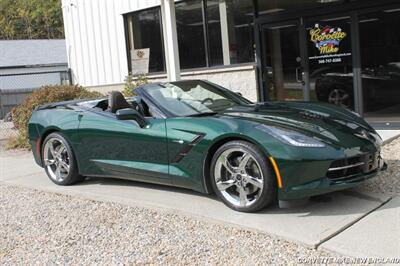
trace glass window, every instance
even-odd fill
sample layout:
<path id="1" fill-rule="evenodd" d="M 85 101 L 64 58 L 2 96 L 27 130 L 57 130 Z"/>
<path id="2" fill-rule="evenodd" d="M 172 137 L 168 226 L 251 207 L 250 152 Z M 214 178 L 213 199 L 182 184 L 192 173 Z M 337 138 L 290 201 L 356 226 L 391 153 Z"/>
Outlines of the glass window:
<path id="1" fill-rule="evenodd" d="M 400 31 L 397 30 L 400 26 L 400 8 L 389 9 L 359 16 L 359 25 L 360 47 L 362 70 L 363 103 L 365 116 L 377 121 L 381 118 L 398 121 L 400 112 Z"/>
<path id="2" fill-rule="evenodd" d="M 244 0 L 240 1 L 234 0 L 222 0 L 226 6 L 227 16 L 227 20 L 229 36 L 229 47 L 230 63 L 233 64 L 237 63 L 254 62 L 254 44 L 253 21 L 254 18 L 253 13 L 253 0 Z"/>
<path id="3" fill-rule="evenodd" d="M 220 0 L 208 0 L 207 3 L 208 37 L 209 52 L 210 56 L 210 61 L 209 65 L 212 66 L 222 65 L 223 63 L 222 45 L 221 32 L 220 10 L 219 5 Z"/>
<path id="4" fill-rule="evenodd" d="M 263 0 L 257 0 L 258 8 L 258 15 L 268 14 L 272 14 L 277 13 L 284 11 L 292 11 L 308 9 L 313 8 L 325 8 L 334 5 L 338 5 L 343 3 L 355 1 L 353 0 L 267 0 L 269 1 Z"/>
<path id="5" fill-rule="evenodd" d="M 306 24 L 306 31 L 308 52 L 310 83 L 310 99 L 314 100 L 327 102 L 343 106 L 350 109 L 354 109 L 353 82 L 353 69 L 351 45 L 350 16 L 339 16 L 317 20 L 311 19 Z"/>
<path id="6" fill-rule="evenodd" d="M 263 30 L 263 38 L 265 42 L 265 54 L 264 58 L 265 62 L 265 75 L 268 88 L 268 100 L 286 100 L 303 100 L 303 88 L 301 83 L 297 82 L 296 73 L 300 65 L 299 59 L 300 57 L 300 50 L 298 32 L 298 25 L 283 23 L 278 25 L 265 26 Z"/>
<path id="7" fill-rule="evenodd" d="M 182 69 L 186 69 L 200 67 L 206 67 L 206 57 L 203 26 L 202 1 L 200 0 L 190 0 L 181 2 L 175 4 L 178 41 L 180 61 L 180 65 Z"/>
<path id="8" fill-rule="evenodd" d="M 128 48 L 132 53 L 134 49 L 139 49 L 148 48 L 150 49 L 149 72 L 158 72 L 165 71 L 164 57 L 163 46 L 163 40 L 161 28 L 161 15 L 160 8 L 156 8 L 135 12 L 129 15 L 127 20 L 128 22 L 128 32 L 130 36 L 132 34 L 131 29 L 133 32 L 133 47 Z M 131 42 L 129 46 L 132 46 Z"/>
<path id="9" fill-rule="evenodd" d="M 250 62 L 254 62 L 253 5 L 253 0 L 186 0 L 175 3 L 177 34 L 181 69 L 187 69 Z M 165 60 L 163 42 L 160 7 L 129 13 L 126 18 L 127 34 L 127 41 L 131 55 L 135 49 L 150 48 L 149 72 L 160 72 L 165 71 Z"/>
<path id="10" fill-rule="evenodd" d="M 252 0 L 245 0 L 241 1 L 233 0 L 203 0 L 207 2 L 205 3 L 201 0 L 187 0 L 175 4 L 176 12 L 178 39 L 181 68 L 184 69 L 211 66 L 250 62 L 254 62 L 253 5 Z M 207 20 L 207 32 L 208 40 L 204 40 L 205 36 L 204 32 L 205 16 Z M 203 5 L 205 4 L 207 12 L 203 16 Z M 210 59 L 207 64 L 207 57 Z"/>

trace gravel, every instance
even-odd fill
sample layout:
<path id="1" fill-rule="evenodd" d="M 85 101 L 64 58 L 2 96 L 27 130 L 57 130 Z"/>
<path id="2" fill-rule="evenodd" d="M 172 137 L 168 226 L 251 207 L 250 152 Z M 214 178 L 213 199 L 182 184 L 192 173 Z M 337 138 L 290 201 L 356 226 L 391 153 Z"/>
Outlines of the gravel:
<path id="1" fill-rule="evenodd" d="M 378 176 L 371 179 L 366 182 L 361 186 L 361 190 L 366 190 L 371 192 L 380 193 L 386 194 L 392 196 L 400 196 L 400 138 L 398 138 L 383 146 L 381 153 L 384 160 L 388 165 L 387 171 L 381 172 L 378 175 Z"/>
<path id="2" fill-rule="evenodd" d="M 216 265 L 236 265 L 297 264 L 299 258 L 312 258 L 330 256 L 330 254 L 302 246 L 261 233 L 201 220 L 172 213 L 142 208 L 130 207 L 113 203 L 94 201 L 58 194 L 11 186 L 0 185 L 0 265 L 31 264 L 101 264 L 136 264 L 203 265 L 207 264 Z"/>

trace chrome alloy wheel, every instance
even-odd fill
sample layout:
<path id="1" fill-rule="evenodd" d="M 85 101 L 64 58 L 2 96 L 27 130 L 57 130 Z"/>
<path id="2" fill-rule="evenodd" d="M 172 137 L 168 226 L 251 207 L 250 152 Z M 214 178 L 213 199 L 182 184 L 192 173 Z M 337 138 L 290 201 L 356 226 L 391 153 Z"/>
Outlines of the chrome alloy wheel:
<path id="1" fill-rule="evenodd" d="M 224 151 L 218 158 L 216 162 L 214 171 L 215 183 L 218 189 L 226 200 L 235 206 L 240 207 L 246 207 L 250 206 L 257 201 L 257 200 L 261 195 L 263 189 L 264 177 L 260 165 L 250 153 L 240 148 L 232 148 Z"/>
<path id="2" fill-rule="evenodd" d="M 328 100 L 328 102 L 331 103 L 345 107 L 350 107 L 351 98 L 349 93 L 346 91 L 342 89 L 336 89 L 338 88 L 334 89 L 329 93 Z"/>
<path id="3" fill-rule="evenodd" d="M 65 143 L 61 140 L 57 138 L 50 138 L 45 144 L 43 152 L 44 163 L 51 178 L 58 182 L 62 182 L 69 175 L 70 169 L 70 156 L 66 147 Z"/>

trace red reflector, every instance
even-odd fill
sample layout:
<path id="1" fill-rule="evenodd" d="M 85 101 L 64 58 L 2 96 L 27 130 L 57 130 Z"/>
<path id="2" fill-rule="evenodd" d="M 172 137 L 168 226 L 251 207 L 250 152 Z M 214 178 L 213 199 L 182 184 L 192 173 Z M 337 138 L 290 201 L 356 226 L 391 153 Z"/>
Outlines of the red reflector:
<path id="1" fill-rule="evenodd" d="M 41 157 L 41 141 L 39 137 L 36 142 L 36 152 L 39 157 L 40 159 Z"/>

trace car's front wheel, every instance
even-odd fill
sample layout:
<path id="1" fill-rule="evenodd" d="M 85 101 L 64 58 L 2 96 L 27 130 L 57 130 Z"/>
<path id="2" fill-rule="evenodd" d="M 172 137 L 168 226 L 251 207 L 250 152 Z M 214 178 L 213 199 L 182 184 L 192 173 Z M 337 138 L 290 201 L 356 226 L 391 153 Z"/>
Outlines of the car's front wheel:
<path id="1" fill-rule="evenodd" d="M 42 146 L 42 157 L 44 166 L 46 173 L 51 180 L 58 185 L 71 185 L 83 179 L 79 174 L 76 162 L 71 145 L 68 142 L 64 136 L 61 133 L 55 132 L 48 135 L 45 139 Z"/>
<path id="2" fill-rule="evenodd" d="M 243 212 L 253 212 L 258 211 L 271 204 L 276 200 L 276 184 L 274 176 L 266 156 L 256 145 L 243 141 L 231 141 L 220 147 L 216 152 L 211 162 L 210 172 L 213 189 L 219 198 L 229 207 L 235 210 Z"/>

